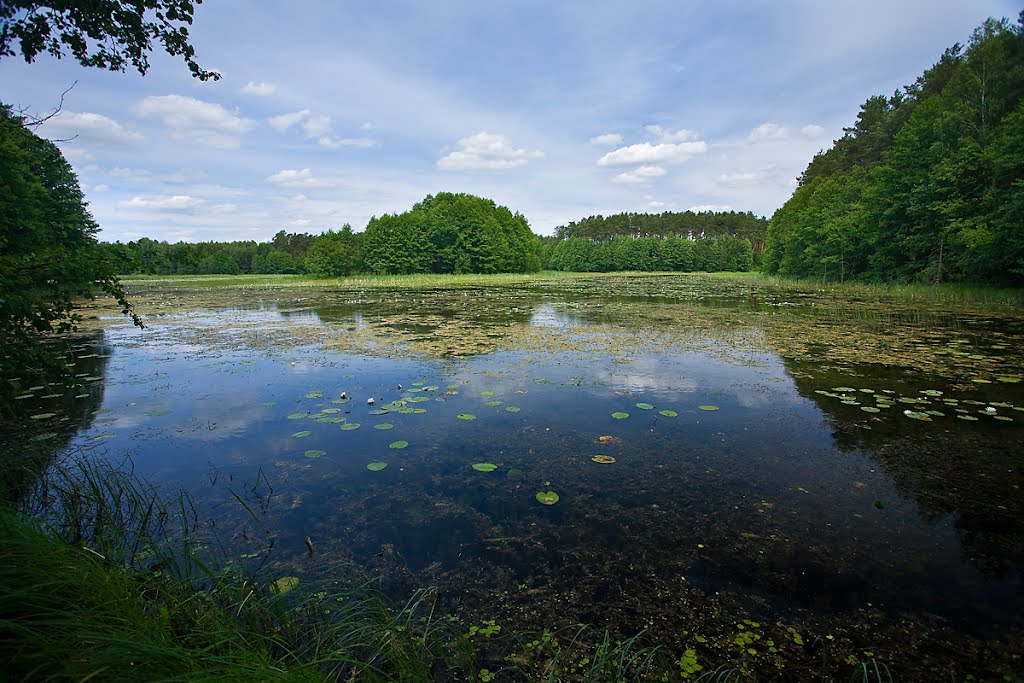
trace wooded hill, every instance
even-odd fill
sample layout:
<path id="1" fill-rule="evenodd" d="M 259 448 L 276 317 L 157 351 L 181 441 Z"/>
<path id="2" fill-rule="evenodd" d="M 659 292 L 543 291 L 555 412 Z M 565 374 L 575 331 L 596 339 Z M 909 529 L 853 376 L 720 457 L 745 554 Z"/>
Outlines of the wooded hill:
<path id="1" fill-rule="evenodd" d="M 910 85 L 888 97 L 874 96 L 863 104 L 855 124 L 831 148 L 816 155 L 800 178 L 797 190 L 769 221 L 763 265 L 765 272 L 794 276 L 814 276 L 830 282 L 851 279 L 930 282 L 963 281 L 1018 286 L 1024 282 L 1024 11 L 1017 24 L 991 18 L 974 32 L 965 50 L 959 43 L 945 51 L 939 61 Z"/>

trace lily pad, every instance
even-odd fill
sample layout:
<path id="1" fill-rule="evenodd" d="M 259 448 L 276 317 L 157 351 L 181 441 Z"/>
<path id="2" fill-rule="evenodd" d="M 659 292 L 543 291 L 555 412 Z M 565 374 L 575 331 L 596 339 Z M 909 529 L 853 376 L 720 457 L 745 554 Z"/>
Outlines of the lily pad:
<path id="1" fill-rule="evenodd" d="M 395 449 L 402 449 L 406 448 L 409 444 L 409 442 L 404 440 L 400 440 L 390 443 L 388 448 Z"/>
<path id="2" fill-rule="evenodd" d="M 698 409 L 705 411 L 716 411 L 720 409 L 719 406 L 711 405 L 701 405 Z"/>
<path id="3" fill-rule="evenodd" d="M 870 413 L 879 413 L 880 411 L 879 407 L 869 406 L 862 406 L 859 408 L 863 411 Z"/>
<path id="4" fill-rule="evenodd" d="M 457 419 L 464 420 L 473 420 L 477 419 L 477 416 L 472 414 L 466 413 L 461 413 L 457 415 Z"/>
<path id="5" fill-rule="evenodd" d="M 538 492 L 535 497 L 538 502 L 545 505 L 553 505 L 559 501 L 559 496 L 556 492 L 550 491 Z"/>
<path id="6" fill-rule="evenodd" d="M 473 469 L 480 472 L 491 472 L 497 469 L 497 465 L 490 463 L 476 463 L 472 465 Z"/>
<path id="7" fill-rule="evenodd" d="M 159 409 L 152 409 L 144 412 L 148 416 L 160 416 L 170 414 L 171 410 Z"/>
<path id="8" fill-rule="evenodd" d="M 629 417 L 629 414 L 625 412 L 614 412 L 610 415 L 616 419 L 625 419 Z"/>
<path id="9" fill-rule="evenodd" d="M 904 415 L 909 418 L 921 421 L 932 421 L 930 416 L 923 412 L 907 410 L 904 410 Z"/>
<path id="10" fill-rule="evenodd" d="M 395 426 L 391 423 L 381 423 L 374 425 L 374 429 L 381 430 L 388 430 L 393 428 Z"/>
<path id="11" fill-rule="evenodd" d="M 37 420 L 47 419 L 56 416 L 56 413 L 51 412 L 47 413 L 43 413 L 32 415 L 30 419 Z"/>
<path id="12" fill-rule="evenodd" d="M 610 464 L 615 462 L 616 460 L 614 457 L 606 455 L 600 454 L 592 456 L 591 460 L 597 463 L 606 464 Z"/>
<path id="13" fill-rule="evenodd" d="M 506 411 L 512 413 L 517 413 L 521 411 L 521 408 L 513 406 L 509 406 L 505 408 Z"/>
<path id="14" fill-rule="evenodd" d="M 302 430 L 304 431 L 299 431 L 292 434 L 293 437 L 298 438 L 303 438 L 307 437 L 313 433 L 309 430 Z"/>
<path id="15" fill-rule="evenodd" d="M 305 456 L 308 458 L 319 458 L 324 456 L 328 453 L 324 450 L 316 449 L 305 450 Z"/>
<path id="16" fill-rule="evenodd" d="M 996 377 L 997 381 L 1004 383 L 1017 383 L 1021 382 L 1021 378 L 1017 377 L 1009 376 L 1000 376 Z"/>
<path id="17" fill-rule="evenodd" d="M 298 586 L 300 578 L 292 576 L 287 576 L 276 580 L 271 584 L 275 593 L 282 594 L 289 592 Z"/>
<path id="18" fill-rule="evenodd" d="M 489 401 L 485 403 L 485 405 L 493 407 L 501 405 L 504 402 L 495 400 L 496 401 Z"/>
<path id="19" fill-rule="evenodd" d="M 381 408 L 369 410 L 369 414 L 376 416 L 388 414 L 388 410 Z"/>
<path id="20" fill-rule="evenodd" d="M 276 401 L 269 401 L 262 403 L 262 406 L 267 407 L 273 407 L 277 405 L 279 403 Z"/>
<path id="21" fill-rule="evenodd" d="M 480 394 L 481 396 L 486 397 L 494 395 L 494 391 L 481 391 Z"/>
<path id="22" fill-rule="evenodd" d="M 611 435 L 602 435 L 598 437 L 597 442 L 602 443 L 618 444 L 622 443 L 622 439 L 620 437 Z"/>
<path id="23" fill-rule="evenodd" d="M 340 426 L 341 431 L 342 430 L 348 431 L 358 429 L 361 425 L 358 423 L 349 422 L 344 424 Z"/>
<path id="24" fill-rule="evenodd" d="M 367 469 L 371 471 L 376 472 L 380 471 L 387 467 L 387 462 L 382 462 L 377 461 L 367 464 Z"/>
<path id="25" fill-rule="evenodd" d="M 642 402 L 635 404 L 637 408 L 644 410 L 651 410 L 655 407 L 653 405 L 648 403 Z"/>
<path id="26" fill-rule="evenodd" d="M 322 398 L 323 394 L 322 390 L 313 390 L 305 394 L 305 398 L 309 398 L 313 399 L 318 398 Z"/>
<path id="27" fill-rule="evenodd" d="M 671 410 L 660 410 L 659 414 L 666 417 L 677 417 L 678 415 L 679 414 L 675 411 Z"/>

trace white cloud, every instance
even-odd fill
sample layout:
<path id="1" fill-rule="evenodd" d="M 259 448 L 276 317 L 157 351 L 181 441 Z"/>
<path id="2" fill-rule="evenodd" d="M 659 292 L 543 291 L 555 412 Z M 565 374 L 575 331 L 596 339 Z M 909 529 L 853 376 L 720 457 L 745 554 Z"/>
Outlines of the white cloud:
<path id="1" fill-rule="evenodd" d="M 302 125 L 307 137 L 312 138 L 323 136 L 331 131 L 331 121 L 330 117 L 322 115 L 310 116 Z"/>
<path id="2" fill-rule="evenodd" d="M 609 134 L 604 134 L 593 137 L 589 140 L 590 144 L 597 146 L 614 146 L 621 145 L 623 141 L 622 135 L 615 133 L 607 133 Z"/>
<path id="3" fill-rule="evenodd" d="M 371 148 L 377 145 L 376 140 L 367 137 L 351 138 L 335 138 L 325 135 L 318 139 L 317 143 L 321 146 L 330 149 L 338 149 L 347 147 L 364 148 Z"/>
<path id="4" fill-rule="evenodd" d="M 825 128 L 821 126 L 813 124 L 809 124 L 801 127 L 801 133 L 805 136 L 812 139 L 820 137 L 825 132 Z"/>
<path id="5" fill-rule="evenodd" d="M 308 109 L 298 111 L 284 114 L 268 119 L 268 123 L 276 130 L 282 132 L 305 119 L 311 115 L 311 111 Z"/>
<path id="6" fill-rule="evenodd" d="M 732 206 L 728 205 L 714 204 L 704 204 L 702 205 L 697 205 L 689 207 L 687 210 L 695 213 L 708 212 L 724 212 L 732 210 Z"/>
<path id="7" fill-rule="evenodd" d="M 656 178 L 666 175 L 667 171 L 663 167 L 652 165 L 645 165 L 628 172 L 621 173 L 613 178 L 613 182 L 632 184 L 647 183 Z"/>
<path id="8" fill-rule="evenodd" d="M 276 84 L 265 82 L 261 82 L 249 81 L 246 85 L 241 88 L 239 93 L 258 96 L 268 96 L 273 94 L 277 88 Z"/>
<path id="9" fill-rule="evenodd" d="M 655 137 L 660 143 L 679 143 L 694 139 L 698 135 L 695 131 L 684 129 L 680 129 L 676 131 L 671 131 L 659 125 L 649 125 L 644 128 L 648 133 Z"/>
<path id="10" fill-rule="evenodd" d="M 302 169 L 285 169 L 267 177 L 267 181 L 289 188 L 306 187 L 324 187 L 330 184 L 326 181 L 316 178 L 310 168 L 304 168 Z"/>
<path id="11" fill-rule="evenodd" d="M 70 111 L 62 111 L 39 127 L 44 136 L 53 139 L 80 141 L 85 144 L 92 143 L 123 148 L 133 146 L 144 139 L 142 135 L 127 128 L 113 119 L 103 115 L 94 113 L 82 113 Z"/>
<path id="12" fill-rule="evenodd" d="M 438 160 L 437 167 L 442 170 L 499 170 L 519 167 L 527 164 L 530 159 L 542 157 L 544 152 L 536 150 L 517 149 L 513 147 L 505 135 L 481 132 L 459 140 L 456 144 L 457 149 Z"/>
<path id="13" fill-rule="evenodd" d="M 197 208 L 203 204 L 203 200 L 186 195 L 174 195 L 172 196 L 164 196 L 148 197 L 136 196 L 129 200 L 120 202 L 121 207 L 134 208 L 156 211 L 189 211 Z"/>
<path id="14" fill-rule="evenodd" d="M 236 149 L 240 147 L 241 137 L 253 128 L 253 122 L 236 114 L 217 104 L 179 95 L 146 97 L 136 107 L 136 111 L 140 116 L 160 118 L 166 126 L 172 130 L 172 138 L 193 140 L 201 144 L 220 149 Z"/>
<path id="15" fill-rule="evenodd" d="M 675 144 L 660 144 L 654 145 L 645 142 L 620 148 L 604 155 L 597 162 L 599 166 L 619 166 L 635 164 L 650 164 L 680 162 L 688 159 L 695 155 L 704 153 L 707 149 L 706 143 L 702 141 L 695 141 Z"/>
<path id="16" fill-rule="evenodd" d="M 374 123 L 368 121 L 361 124 L 360 129 L 364 131 L 370 131 L 375 130 L 376 127 Z"/>
<path id="17" fill-rule="evenodd" d="M 66 160 L 74 164 L 75 162 L 82 163 L 95 161 L 96 158 L 94 154 L 80 147 L 73 147 L 74 141 L 61 144 L 61 151 Z"/>
<path id="18" fill-rule="evenodd" d="M 747 138 L 751 142 L 761 142 L 786 139 L 788 133 L 785 128 L 777 124 L 770 122 L 765 122 L 752 130 Z"/>

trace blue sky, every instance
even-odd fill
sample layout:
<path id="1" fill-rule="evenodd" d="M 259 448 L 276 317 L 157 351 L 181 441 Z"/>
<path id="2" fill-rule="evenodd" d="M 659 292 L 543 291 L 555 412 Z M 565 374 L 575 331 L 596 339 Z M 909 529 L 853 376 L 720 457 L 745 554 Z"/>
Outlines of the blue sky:
<path id="1" fill-rule="evenodd" d="M 316 233 L 348 223 L 360 231 L 372 215 L 404 211 L 427 194 L 445 191 L 481 194 L 524 214 L 539 235 L 575 218 L 628 211 L 739 210 L 769 216 L 787 199 L 810 158 L 852 125 L 861 102 L 912 82 L 954 42 L 964 42 L 987 16 L 1016 18 L 1019 5 L 991 0 L 865 0 L 855 3 L 785 0 L 578 2 L 377 2 L 206 0 L 197 10 L 191 38 L 201 65 L 222 72 L 223 80 L 205 84 L 192 79 L 183 62 L 158 53 L 147 76 L 84 69 L 72 60 L 41 57 L 31 66 L 14 57 L 0 60 L 4 102 L 44 115 L 72 83 L 61 113 L 36 131 L 59 142 L 76 171 L 104 240 L 266 240 L 279 230 Z"/>

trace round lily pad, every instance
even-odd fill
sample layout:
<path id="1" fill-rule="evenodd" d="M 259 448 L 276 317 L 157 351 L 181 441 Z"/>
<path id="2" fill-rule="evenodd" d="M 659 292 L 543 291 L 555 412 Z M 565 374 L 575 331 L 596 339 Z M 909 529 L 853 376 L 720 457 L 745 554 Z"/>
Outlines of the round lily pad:
<path id="1" fill-rule="evenodd" d="M 559 501 L 559 495 L 551 490 L 546 492 L 538 492 L 535 497 L 538 502 L 545 505 L 553 505 Z"/>
<path id="2" fill-rule="evenodd" d="M 474 420 L 478 418 L 475 415 L 467 413 L 461 413 L 457 415 L 457 419 L 464 420 Z"/>
<path id="3" fill-rule="evenodd" d="M 312 432 L 309 430 L 302 430 L 304 431 L 299 431 L 292 434 L 293 437 L 298 438 L 304 438 L 309 436 Z"/>
<path id="4" fill-rule="evenodd" d="M 625 412 L 614 412 L 610 415 L 616 419 L 625 419 L 629 417 L 629 414 Z"/>
<path id="5" fill-rule="evenodd" d="M 324 456 L 328 453 L 324 450 L 316 449 L 305 450 L 305 456 L 308 458 L 319 458 Z"/>
<path id="6" fill-rule="evenodd" d="M 678 415 L 679 414 L 675 411 L 671 410 L 660 410 L 659 414 L 666 417 L 677 417 Z"/>
<path id="7" fill-rule="evenodd" d="M 358 423 L 349 422 L 340 426 L 340 429 L 347 431 L 358 429 L 361 425 Z"/>
<path id="8" fill-rule="evenodd" d="M 387 430 L 391 429 L 395 426 L 390 423 L 381 423 L 374 425 L 374 429 L 381 430 Z"/>
<path id="9" fill-rule="evenodd" d="M 655 407 L 651 404 L 643 402 L 640 402 L 635 404 L 637 408 L 645 410 L 651 410 Z"/>
<path id="10" fill-rule="evenodd" d="M 606 455 L 595 455 L 590 459 L 596 463 L 607 464 L 615 463 L 616 459 L 614 457 Z"/>
<path id="11" fill-rule="evenodd" d="M 873 413 L 879 413 L 880 409 L 876 407 L 872 406 L 861 406 L 860 409 L 866 412 Z"/>
<path id="12" fill-rule="evenodd" d="M 493 400 L 495 401 L 489 401 L 485 403 L 485 405 L 493 407 L 501 405 L 504 402 L 497 400 Z"/>
<path id="13" fill-rule="evenodd" d="M 516 413 L 520 412 L 521 408 L 513 406 L 509 406 L 505 408 L 506 411 L 512 413 Z"/>
<path id="14" fill-rule="evenodd" d="M 705 411 L 715 411 L 719 410 L 719 406 L 709 405 L 701 405 L 698 409 Z"/>
<path id="15" fill-rule="evenodd" d="M 618 444 L 622 443 L 622 439 L 620 437 L 611 435 L 603 435 L 598 437 L 597 442 L 601 443 L 605 443 Z"/>
<path id="16" fill-rule="evenodd" d="M 273 407 L 277 405 L 279 403 L 276 401 L 268 401 L 261 404 L 265 407 Z"/>
<path id="17" fill-rule="evenodd" d="M 406 448 L 409 444 L 409 442 L 404 440 L 400 440 L 390 443 L 388 448 L 395 449 L 402 449 Z"/>
<path id="18" fill-rule="evenodd" d="M 387 463 L 378 461 L 367 464 L 367 469 L 371 471 L 376 472 L 380 471 L 387 467 Z"/>
<path id="19" fill-rule="evenodd" d="M 921 421 L 932 421 L 930 416 L 923 412 L 917 411 L 905 410 L 904 415 L 909 418 Z"/>
<path id="20" fill-rule="evenodd" d="M 480 395 L 484 397 L 491 396 L 495 393 L 492 391 L 481 391 Z"/>
<path id="21" fill-rule="evenodd" d="M 498 468 L 496 465 L 491 463 L 476 463 L 472 465 L 473 469 L 480 472 L 491 472 Z"/>
<path id="22" fill-rule="evenodd" d="M 294 589 L 299 583 L 299 577 L 287 576 L 276 580 L 271 584 L 275 593 L 280 594 L 286 593 Z"/>

